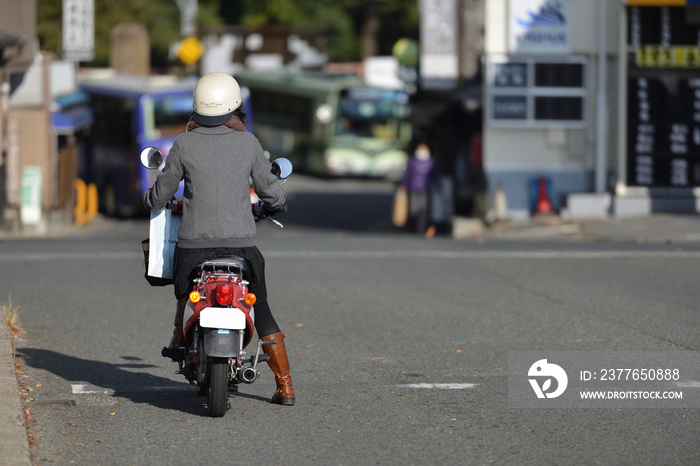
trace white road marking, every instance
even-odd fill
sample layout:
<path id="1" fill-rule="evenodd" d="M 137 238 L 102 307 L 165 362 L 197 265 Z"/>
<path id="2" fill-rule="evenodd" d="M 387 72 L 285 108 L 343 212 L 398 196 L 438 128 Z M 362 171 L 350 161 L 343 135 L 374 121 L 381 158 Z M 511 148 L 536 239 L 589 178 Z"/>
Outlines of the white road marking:
<path id="1" fill-rule="evenodd" d="M 392 387 L 401 388 L 428 389 L 442 389 L 444 390 L 467 389 L 476 387 L 479 384 L 469 383 L 418 383 L 414 384 L 403 384 L 395 385 Z"/>
<path id="2" fill-rule="evenodd" d="M 675 382 L 675 385 L 682 388 L 700 388 L 700 381 L 688 380 L 690 381 L 687 381 Z"/>
<path id="3" fill-rule="evenodd" d="M 153 392 L 173 391 L 190 390 L 190 386 L 186 384 L 171 385 L 163 386 L 123 387 L 125 388 L 106 388 L 88 384 L 72 384 L 71 386 L 73 394 L 100 394 L 115 395 L 116 393 Z"/>
<path id="4" fill-rule="evenodd" d="M 264 256 L 274 258 L 320 258 L 371 259 L 403 258 L 464 259 L 603 259 L 639 258 L 689 258 L 696 259 L 700 258 L 700 252 L 672 251 L 535 251 L 407 251 L 403 250 L 393 251 L 372 251 L 361 250 L 357 251 L 265 251 Z"/>
<path id="5" fill-rule="evenodd" d="M 522 259 L 526 260 L 539 259 L 545 260 L 560 259 L 570 260 L 625 259 L 700 259 L 700 251 L 573 251 L 569 250 L 551 251 L 487 251 L 421 251 L 401 250 L 391 251 L 383 250 L 377 251 L 359 250 L 337 251 L 291 251 L 269 250 L 263 252 L 266 257 L 273 258 L 334 259 L 388 259 L 392 258 L 401 259 L 408 258 L 443 259 L 460 260 L 483 259 Z M 75 260 L 143 260 L 143 254 L 135 252 L 66 252 L 64 253 L 14 253 L 0 254 L 0 262 L 11 262 Z"/>
<path id="6" fill-rule="evenodd" d="M 126 259 L 130 260 L 135 259 L 143 259 L 143 253 L 125 252 L 66 252 L 62 253 L 17 253 L 0 255 L 0 262 L 5 262 L 16 261 L 20 262 L 33 261 L 72 260 L 109 260 Z"/>

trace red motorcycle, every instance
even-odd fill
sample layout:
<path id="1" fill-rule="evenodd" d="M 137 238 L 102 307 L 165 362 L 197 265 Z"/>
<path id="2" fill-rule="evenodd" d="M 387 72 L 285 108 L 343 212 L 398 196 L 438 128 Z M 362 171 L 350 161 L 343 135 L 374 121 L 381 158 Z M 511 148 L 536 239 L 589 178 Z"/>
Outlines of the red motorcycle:
<path id="1" fill-rule="evenodd" d="M 179 365 L 178 373 L 183 374 L 200 395 L 206 395 L 208 414 L 213 417 L 223 417 L 228 407 L 228 392 L 237 392 L 239 383 L 253 383 L 260 377 L 257 365 L 267 360 L 267 356 L 262 351 L 262 346 L 276 344 L 275 340 L 258 341 L 254 355 L 248 356 L 245 350 L 252 340 L 254 329 L 254 305 L 257 297 L 248 291 L 250 268 L 248 262 L 240 257 L 232 256 L 206 261 L 199 265 L 183 318 L 183 330 L 186 342 Z M 149 147 L 141 152 L 141 162 L 146 168 L 157 169 L 162 165 L 163 155 L 157 148 Z M 284 181 L 292 172 L 292 163 L 281 157 L 272 162 L 272 173 Z M 268 218 L 281 226 L 278 222 L 266 216 L 261 201 L 251 206 L 256 220 Z M 172 201 L 166 207 L 175 212 L 182 210 L 182 202 Z"/>

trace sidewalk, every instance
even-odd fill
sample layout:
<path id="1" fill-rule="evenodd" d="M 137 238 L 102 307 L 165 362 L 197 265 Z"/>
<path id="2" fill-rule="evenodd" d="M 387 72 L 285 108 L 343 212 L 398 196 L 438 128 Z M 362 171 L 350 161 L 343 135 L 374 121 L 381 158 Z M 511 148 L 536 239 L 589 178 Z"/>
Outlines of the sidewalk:
<path id="1" fill-rule="evenodd" d="M 3 317 L 0 332 L 0 457 L 5 465 L 31 465 L 27 435 L 20 397 L 9 331 Z"/>
<path id="2" fill-rule="evenodd" d="M 677 243 L 700 242 L 700 215 L 678 214 L 655 214 L 647 217 L 629 218 L 616 218 L 573 220 L 567 221 L 555 216 L 518 221 L 508 221 L 496 222 L 486 228 L 481 228 L 481 235 L 485 238 L 520 239 L 545 239 L 565 238 L 583 241 L 630 241 L 656 243 Z M 474 236 L 474 231 L 462 237 Z"/>

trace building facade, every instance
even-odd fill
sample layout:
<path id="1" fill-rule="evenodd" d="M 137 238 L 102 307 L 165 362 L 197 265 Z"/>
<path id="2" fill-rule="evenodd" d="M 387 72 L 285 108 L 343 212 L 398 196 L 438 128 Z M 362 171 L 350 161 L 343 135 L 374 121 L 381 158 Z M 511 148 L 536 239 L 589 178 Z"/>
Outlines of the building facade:
<path id="1" fill-rule="evenodd" d="M 697 187 L 700 183 L 700 49 L 700 8 L 695 0 L 491 0 L 486 3 L 484 71 L 484 164 L 491 196 L 500 185 L 507 199 L 509 218 L 527 218 L 537 213 L 536 206 L 543 180 L 553 209 L 573 217 L 645 215 L 654 212 L 698 212 Z"/>

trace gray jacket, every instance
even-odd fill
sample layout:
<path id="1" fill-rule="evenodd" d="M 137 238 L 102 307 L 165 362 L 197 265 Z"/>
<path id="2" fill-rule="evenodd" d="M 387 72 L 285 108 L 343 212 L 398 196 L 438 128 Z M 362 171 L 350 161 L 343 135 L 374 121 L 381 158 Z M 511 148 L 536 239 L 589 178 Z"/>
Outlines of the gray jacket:
<path id="1" fill-rule="evenodd" d="M 271 174 L 271 164 L 264 155 L 259 141 L 252 133 L 236 131 L 222 125 L 215 127 L 200 127 L 178 136 L 169 152 L 164 168 L 158 175 L 153 186 L 145 192 L 143 200 L 145 208 L 156 209 L 163 207 L 178 190 L 180 181 L 184 179 L 184 196 L 182 222 L 178 235 L 180 248 L 240 247 L 253 246 L 256 228 L 251 209 L 249 180 L 252 178 L 256 192 L 269 211 L 286 211 L 286 196 L 275 176 Z"/>

